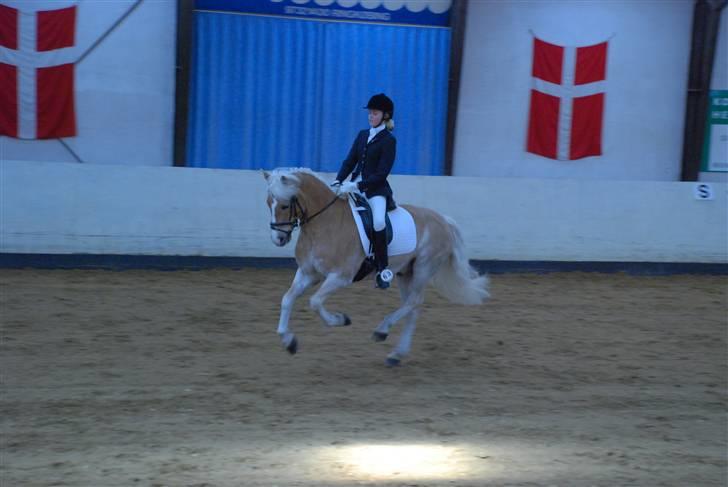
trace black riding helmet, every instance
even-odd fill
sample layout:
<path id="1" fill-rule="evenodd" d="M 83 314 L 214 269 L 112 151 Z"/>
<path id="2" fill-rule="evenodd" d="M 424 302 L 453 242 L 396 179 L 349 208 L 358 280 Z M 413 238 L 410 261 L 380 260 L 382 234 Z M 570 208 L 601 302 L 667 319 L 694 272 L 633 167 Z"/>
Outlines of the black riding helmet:
<path id="1" fill-rule="evenodd" d="M 364 108 L 369 109 L 376 109 L 389 114 L 389 119 L 393 118 L 394 112 L 394 105 L 391 99 L 383 93 L 375 95 L 371 97 L 368 103 Z"/>

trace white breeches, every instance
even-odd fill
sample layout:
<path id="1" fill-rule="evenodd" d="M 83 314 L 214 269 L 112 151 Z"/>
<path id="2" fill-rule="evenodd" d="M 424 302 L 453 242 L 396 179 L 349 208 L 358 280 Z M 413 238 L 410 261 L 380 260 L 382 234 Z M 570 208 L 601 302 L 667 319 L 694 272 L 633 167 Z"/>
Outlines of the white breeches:
<path id="1" fill-rule="evenodd" d="M 385 229 L 386 225 L 386 219 L 385 221 L 386 213 L 387 199 L 383 196 L 375 196 L 367 200 L 372 208 L 373 222 L 373 226 L 375 231 L 380 231 Z"/>

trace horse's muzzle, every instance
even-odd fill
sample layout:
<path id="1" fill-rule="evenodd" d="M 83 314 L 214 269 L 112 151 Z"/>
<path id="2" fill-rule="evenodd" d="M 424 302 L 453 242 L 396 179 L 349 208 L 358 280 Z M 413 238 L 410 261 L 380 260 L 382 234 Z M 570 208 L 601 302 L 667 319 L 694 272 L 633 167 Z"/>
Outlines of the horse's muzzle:
<path id="1" fill-rule="evenodd" d="M 273 230 L 272 233 L 271 238 L 274 244 L 279 247 L 282 247 L 289 243 L 291 239 L 291 235 L 281 231 L 277 230 Z"/>

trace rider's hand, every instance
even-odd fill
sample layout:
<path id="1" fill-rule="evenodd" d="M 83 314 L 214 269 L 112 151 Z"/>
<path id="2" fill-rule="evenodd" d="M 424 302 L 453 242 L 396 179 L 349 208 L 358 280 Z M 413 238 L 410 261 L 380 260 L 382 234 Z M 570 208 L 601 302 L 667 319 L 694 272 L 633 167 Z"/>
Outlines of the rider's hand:
<path id="1" fill-rule="evenodd" d="M 339 192 L 342 193 L 346 193 L 359 192 L 358 183 L 352 182 L 345 182 L 340 185 L 340 189 Z"/>
<path id="2" fill-rule="evenodd" d="M 340 193 L 342 181 L 336 180 L 330 184 L 330 186 L 334 192 L 338 195 Z"/>

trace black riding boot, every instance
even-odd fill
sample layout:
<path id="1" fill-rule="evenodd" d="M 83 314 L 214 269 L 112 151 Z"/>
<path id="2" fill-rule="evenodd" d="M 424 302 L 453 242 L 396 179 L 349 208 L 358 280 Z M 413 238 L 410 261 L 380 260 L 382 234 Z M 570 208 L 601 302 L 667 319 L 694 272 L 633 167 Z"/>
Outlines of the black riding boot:
<path id="1" fill-rule="evenodd" d="M 376 286 L 382 289 L 386 289 L 390 287 L 390 283 L 393 277 L 392 273 L 388 268 L 387 239 L 385 230 L 380 231 L 374 231 L 374 253 L 377 267 Z"/>

